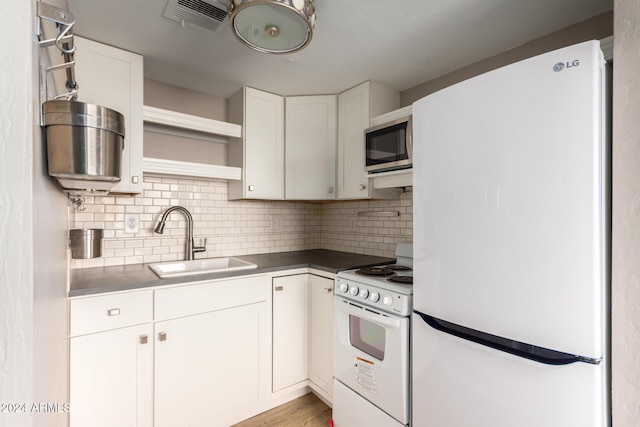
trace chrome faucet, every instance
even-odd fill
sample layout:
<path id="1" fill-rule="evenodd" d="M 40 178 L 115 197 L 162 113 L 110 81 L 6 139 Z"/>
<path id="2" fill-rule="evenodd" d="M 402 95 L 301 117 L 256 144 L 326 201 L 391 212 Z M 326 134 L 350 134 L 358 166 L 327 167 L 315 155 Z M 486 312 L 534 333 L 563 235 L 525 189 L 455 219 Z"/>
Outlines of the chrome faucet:
<path id="1" fill-rule="evenodd" d="M 206 237 L 202 246 L 195 247 L 193 239 L 193 219 L 189 211 L 185 208 L 181 206 L 172 206 L 165 211 L 154 231 L 156 233 L 163 234 L 164 229 L 168 215 L 172 212 L 177 210 L 183 213 L 187 221 L 188 233 L 186 243 L 186 247 L 185 260 L 194 260 L 194 254 L 198 252 L 202 252 L 206 251 Z"/>

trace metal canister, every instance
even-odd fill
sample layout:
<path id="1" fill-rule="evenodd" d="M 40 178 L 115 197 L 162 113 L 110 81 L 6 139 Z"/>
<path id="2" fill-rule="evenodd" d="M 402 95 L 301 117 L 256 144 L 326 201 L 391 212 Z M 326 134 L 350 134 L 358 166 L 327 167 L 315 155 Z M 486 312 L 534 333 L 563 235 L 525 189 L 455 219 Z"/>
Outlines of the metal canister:
<path id="1" fill-rule="evenodd" d="M 73 259 L 87 259 L 100 257 L 102 253 L 102 247 L 103 229 L 73 229 L 69 231 L 70 245 Z"/>

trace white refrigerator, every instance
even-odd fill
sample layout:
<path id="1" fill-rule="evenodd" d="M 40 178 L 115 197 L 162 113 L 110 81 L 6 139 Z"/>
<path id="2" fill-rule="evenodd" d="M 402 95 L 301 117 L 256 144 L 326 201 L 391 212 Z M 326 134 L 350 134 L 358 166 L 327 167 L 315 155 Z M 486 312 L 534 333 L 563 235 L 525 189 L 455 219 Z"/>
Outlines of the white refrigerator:
<path id="1" fill-rule="evenodd" d="M 606 65 L 597 40 L 540 55 L 473 78 L 430 95 L 413 104 L 414 146 L 414 312 L 412 316 L 412 427 L 580 427 L 610 425 L 609 346 L 609 309 L 610 257 L 609 142 Z"/>

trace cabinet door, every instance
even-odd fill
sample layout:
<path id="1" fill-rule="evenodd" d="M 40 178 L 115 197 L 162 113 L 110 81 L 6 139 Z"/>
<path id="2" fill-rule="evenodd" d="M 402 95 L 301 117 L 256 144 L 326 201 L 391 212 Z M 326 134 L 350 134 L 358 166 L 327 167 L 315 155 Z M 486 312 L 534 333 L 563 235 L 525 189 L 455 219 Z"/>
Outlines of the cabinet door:
<path id="1" fill-rule="evenodd" d="M 309 292 L 310 296 L 309 313 L 310 322 L 309 353 L 309 378 L 312 384 L 332 397 L 333 372 L 333 295 L 334 280 L 314 275 L 309 275 Z"/>
<path id="2" fill-rule="evenodd" d="M 202 421 L 211 419 L 211 423 L 216 423 L 214 417 L 229 410 L 259 399 L 264 375 L 268 372 L 269 326 L 267 302 L 264 302 L 155 323 L 156 350 L 155 359 L 155 427 L 173 427 L 190 426 Z"/>
<path id="3" fill-rule="evenodd" d="M 342 199 L 357 198 L 369 198 L 368 180 L 365 170 L 365 153 L 364 130 L 370 126 L 371 115 L 370 108 L 370 82 L 366 82 L 340 94 L 338 100 L 338 198 Z"/>
<path id="4" fill-rule="evenodd" d="M 284 199 L 284 97 L 260 91 L 250 88 L 245 88 L 245 105 L 243 129 L 244 135 L 244 158 L 243 173 L 245 178 L 244 187 L 246 198 L 274 199 Z"/>
<path id="5" fill-rule="evenodd" d="M 75 56 L 75 73 L 79 88 L 79 101 L 97 104 L 113 109 L 124 115 L 125 119 L 125 133 L 121 181 L 110 191 L 126 193 L 142 193 L 143 120 L 142 116 L 143 102 L 143 58 L 139 55 L 81 38 L 76 36 L 74 39 L 77 49 Z"/>
<path id="6" fill-rule="evenodd" d="M 70 427 L 101 427 L 126 426 L 149 427 L 153 426 L 153 344 L 151 323 L 70 338 Z"/>
<path id="7" fill-rule="evenodd" d="M 296 275 L 273 278 L 273 392 L 277 391 L 307 379 L 308 375 L 308 322 L 307 318 L 308 296 L 308 274 Z"/>
<path id="8" fill-rule="evenodd" d="M 299 96 L 286 98 L 285 155 L 285 199 L 310 200 L 318 200 L 335 199 L 335 191 L 336 143 L 337 135 L 336 96 L 332 95 L 325 96 Z"/>

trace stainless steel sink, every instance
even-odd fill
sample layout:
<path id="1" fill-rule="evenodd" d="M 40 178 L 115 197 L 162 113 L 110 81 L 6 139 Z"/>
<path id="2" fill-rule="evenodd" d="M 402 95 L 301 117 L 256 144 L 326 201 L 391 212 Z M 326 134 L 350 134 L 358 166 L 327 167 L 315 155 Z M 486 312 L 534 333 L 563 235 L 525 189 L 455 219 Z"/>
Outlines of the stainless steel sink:
<path id="1" fill-rule="evenodd" d="M 218 273 L 241 270 L 245 270 L 257 268 L 257 265 L 234 257 L 220 257 L 216 258 L 212 258 L 184 261 L 179 261 L 149 264 L 149 268 L 161 278 L 177 277 L 182 276 L 210 273 Z"/>

